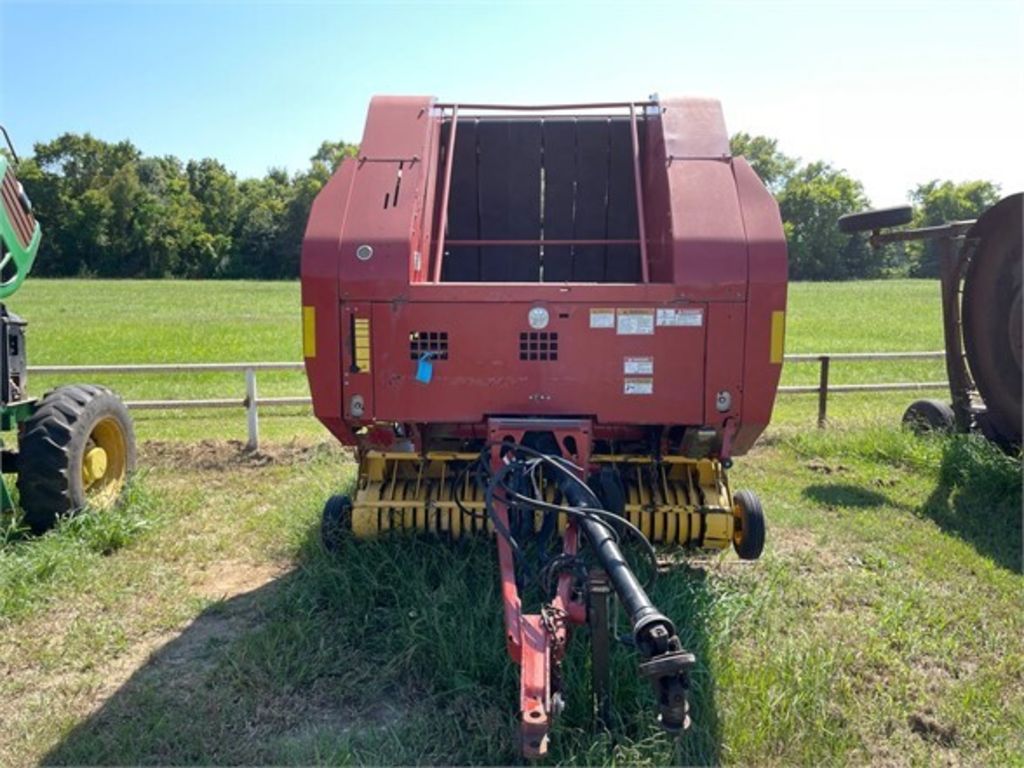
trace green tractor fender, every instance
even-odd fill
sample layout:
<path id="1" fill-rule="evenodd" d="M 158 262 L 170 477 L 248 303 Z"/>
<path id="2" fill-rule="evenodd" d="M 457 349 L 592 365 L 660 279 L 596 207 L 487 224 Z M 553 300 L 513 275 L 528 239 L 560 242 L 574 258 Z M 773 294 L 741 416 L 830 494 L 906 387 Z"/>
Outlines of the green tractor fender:
<path id="1" fill-rule="evenodd" d="M 0 242 L 2 249 L 0 260 L 0 301 L 15 293 L 29 273 L 34 263 L 41 240 L 41 228 L 32 214 L 30 202 L 21 185 L 16 179 L 8 157 L 0 154 L 0 183 L 2 187 L 2 204 L 0 208 Z"/>

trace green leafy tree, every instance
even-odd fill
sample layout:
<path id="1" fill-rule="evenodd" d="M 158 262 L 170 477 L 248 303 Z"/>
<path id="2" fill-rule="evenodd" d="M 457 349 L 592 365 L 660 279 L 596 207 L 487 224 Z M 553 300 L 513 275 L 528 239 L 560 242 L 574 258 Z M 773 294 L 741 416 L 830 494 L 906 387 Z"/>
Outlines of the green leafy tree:
<path id="1" fill-rule="evenodd" d="M 327 178 L 335 171 L 344 159 L 357 156 L 359 146 L 340 141 L 326 141 L 322 142 L 316 153 L 310 158 L 311 169 L 310 174 L 314 175 L 326 182 Z"/>
<path id="2" fill-rule="evenodd" d="M 779 192 L 798 166 L 798 160 L 790 157 L 778 150 L 778 140 L 763 136 L 753 136 L 743 131 L 731 136 L 730 143 L 731 152 L 735 156 L 742 156 L 747 160 L 766 186 L 773 192 Z"/>
<path id="3" fill-rule="evenodd" d="M 949 181 L 932 180 L 917 187 L 909 193 L 916 209 L 912 225 L 919 227 L 940 225 L 952 221 L 975 219 L 987 208 L 1000 199 L 1000 186 L 988 181 L 977 180 L 960 183 Z M 908 243 L 907 250 L 910 261 L 910 274 L 916 277 L 937 277 L 939 273 L 939 252 L 937 243 L 933 241 Z"/>
<path id="4" fill-rule="evenodd" d="M 235 251 L 225 273 L 228 277 L 252 277 L 262 279 L 272 279 L 295 276 L 296 272 L 289 272 L 285 265 L 288 260 L 281 251 L 284 215 L 292 196 L 291 180 L 284 169 L 271 169 L 263 179 L 247 179 L 239 184 L 240 197 L 239 212 L 234 232 Z"/>
<path id="5" fill-rule="evenodd" d="M 840 232 L 835 224 L 840 215 L 868 208 L 868 201 L 860 182 L 825 162 L 814 162 L 802 167 L 788 177 L 778 197 L 789 248 L 789 272 L 792 279 L 821 280 L 837 280 L 880 276 L 884 268 L 883 254 L 871 249 L 862 237 L 851 237 Z"/>
<path id="6" fill-rule="evenodd" d="M 235 229 L 241 198 L 237 178 L 218 161 L 207 158 L 199 161 L 189 161 L 185 168 L 189 191 L 200 206 L 200 215 L 211 252 L 211 274 L 216 274 L 226 269 L 233 251 Z"/>

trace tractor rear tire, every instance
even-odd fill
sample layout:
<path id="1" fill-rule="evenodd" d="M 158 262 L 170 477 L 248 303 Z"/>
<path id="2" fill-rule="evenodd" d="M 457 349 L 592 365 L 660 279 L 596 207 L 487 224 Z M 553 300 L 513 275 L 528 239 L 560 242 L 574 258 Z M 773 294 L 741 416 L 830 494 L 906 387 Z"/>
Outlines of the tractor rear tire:
<path id="1" fill-rule="evenodd" d="M 972 376 L 986 408 L 982 423 L 985 434 L 1013 453 L 1020 447 L 1022 435 L 1022 380 L 1024 376 L 1024 346 L 1022 342 L 1022 260 L 1024 192 L 1005 198 L 984 212 L 968 234 L 979 238 L 964 277 L 961 307 L 964 348 Z"/>
<path id="2" fill-rule="evenodd" d="M 74 514 L 87 507 L 105 509 L 115 504 L 136 464 L 136 447 L 132 420 L 122 400 L 110 390 L 100 386 L 81 384 L 60 387 L 46 394 L 33 415 L 25 421 L 19 441 L 17 485 L 25 521 L 33 532 L 39 534 L 51 528 L 62 517 Z"/>
<path id="3" fill-rule="evenodd" d="M 352 527 L 352 503 L 349 497 L 344 495 L 334 495 L 325 503 L 322 514 L 321 531 L 321 539 L 324 549 L 330 553 L 337 553 L 341 548 L 343 540 Z"/>
<path id="4" fill-rule="evenodd" d="M 902 425 L 909 429 L 915 434 L 919 435 L 929 433 L 952 433 L 955 428 L 955 416 L 951 406 L 942 401 L 931 399 L 914 401 L 907 409 L 902 418 Z"/>
<path id="5" fill-rule="evenodd" d="M 733 500 L 735 518 L 734 522 L 733 545 L 738 556 L 744 560 L 755 560 L 759 558 L 764 548 L 766 533 L 766 523 L 763 508 L 757 495 L 750 491 L 744 490 L 736 493 Z"/>

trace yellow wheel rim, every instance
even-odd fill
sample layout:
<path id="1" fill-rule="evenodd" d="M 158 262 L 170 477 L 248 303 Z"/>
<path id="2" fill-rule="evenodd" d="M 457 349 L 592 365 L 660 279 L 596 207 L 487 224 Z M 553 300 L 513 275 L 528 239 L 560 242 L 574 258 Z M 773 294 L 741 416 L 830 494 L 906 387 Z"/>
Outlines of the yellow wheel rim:
<path id="1" fill-rule="evenodd" d="M 733 534 L 733 542 L 736 547 L 741 547 L 743 540 L 743 536 L 745 517 L 745 511 L 740 503 L 734 501 L 733 512 L 734 519 Z"/>
<path id="2" fill-rule="evenodd" d="M 114 417 L 107 417 L 100 420 L 93 428 L 86 445 L 82 462 L 82 481 L 88 503 L 99 507 L 107 507 L 114 503 L 124 486 L 127 474 L 127 439 L 121 424 Z"/>

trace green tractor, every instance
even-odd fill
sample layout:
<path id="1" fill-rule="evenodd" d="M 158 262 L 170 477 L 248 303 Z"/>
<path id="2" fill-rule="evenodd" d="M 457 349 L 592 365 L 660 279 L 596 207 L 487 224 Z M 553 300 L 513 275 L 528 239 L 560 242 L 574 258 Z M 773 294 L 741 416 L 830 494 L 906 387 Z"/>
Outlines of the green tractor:
<path id="1" fill-rule="evenodd" d="M 0 441 L 0 458 L 3 475 L 15 474 L 19 500 L 26 524 L 36 533 L 43 533 L 61 518 L 87 508 L 108 508 L 118 500 L 135 465 L 136 451 L 133 423 L 121 398 L 105 387 L 84 384 L 60 386 L 37 399 L 27 393 L 26 322 L 6 309 L 2 301 L 18 290 L 33 266 L 41 240 L 41 229 L 34 217 L 30 200 L 14 174 L 18 159 L 6 130 L 0 125 L 10 156 L 0 152 L 0 187 L 3 193 L 0 208 L 0 395 L 0 431 L 17 430 L 18 449 L 14 452 Z M 6 481 L 0 480 L 0 508 L 6 512 L 14 509 L 14 501 Z"/>

